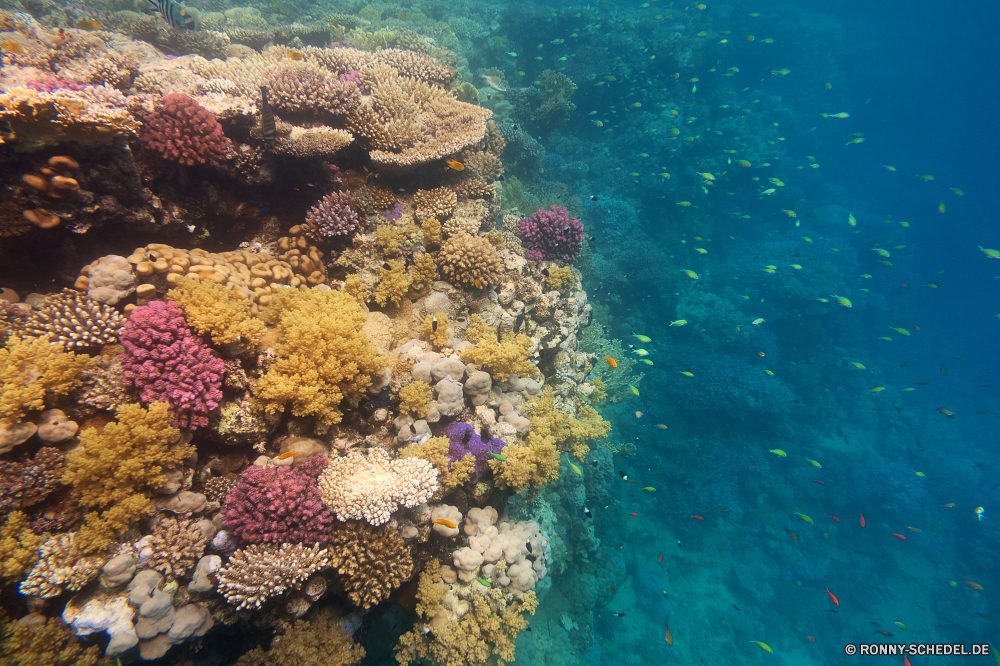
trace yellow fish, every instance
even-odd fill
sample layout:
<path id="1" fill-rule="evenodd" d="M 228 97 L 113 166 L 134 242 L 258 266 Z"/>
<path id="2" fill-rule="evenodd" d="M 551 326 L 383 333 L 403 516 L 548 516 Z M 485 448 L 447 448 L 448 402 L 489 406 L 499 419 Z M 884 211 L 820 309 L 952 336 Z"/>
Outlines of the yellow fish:
<path id="1" fill-rule="evenodd" d="M 807 243 L 811 245 L 813 242 L 811 238 L 809 237 L 802 237 Z"/>
<path id="2" fill-rule="evenodd" d="M 785 213 L 787 217 L 793 218 L 797 218 L 797 213 L 793 210 L 791 210 L 781 209 L 781 212 Z"/>
<path id="3" fill-rule="evenodd" d="M 768 451 L 772 453 L 780 457 L 787 457 L 787 456 L 786 452 L 780 449 L 776 449 L 772 450 Z"/>
<path id="4" fill-rule="evenodd" d="M 881 340 L 890 341 L 893 339 L 891 337 L 883 336 L 878 338 Z"/>
<path id="5" fill-rule="evenodd" d="M 695 248 L 695 251 L 699 253 L 700 254 L 707 254 L 708 251 L 706 249 L 702 248 Z"/>
<path id="6" fill-rule="evenodd" d="M 963 190 L 956 188 L 952 187 L 948 187 L 952 192 L 958 196 L 964 196 L 965 194 Z"/>
<path id="7" fill-rule="evenodd" d="M 679 202 L 676 204 L 682 207 L 688 207 L 692 205 L 691 202 L 687 201 L 681 201 L 683 202 Z"/>
<path id="8" fill-rule="evenodd" d="M 852 212 L 849 212 L 848 222 L 851 227 L 856 227 L 857 223 L 857 221 Z"/>
<path id="9" fill-rule="evenodd" d="M 942 199 L 938 205 L 938 212 L 942 214 L 946 213 L 947 209 L 947 208 L 945 204 Z"/>
<path id="10" fill-rule="evenodd" d="M 580 468 L 576 465 L 570 462 L 570 466 L 573 471 L 582 476 L 582 472 Z"/>
<path id="11" fill-rule="evenodd" d="M 764 372 L 767 375 L 773 377 L 774 375 L 773 371 L 765 369 Z"/>
<path id="12" fill-rule="evenodd" d="M 796 270 L 802 270 L 803 267 L 799 264 L 792 264 L 789 266 Z"/>
<path id="13" fill-rule="evenodd" d="M 892 326 L 888 327 L 901 335 L 908 336 L 910 336 L 910 332 L 907 329 L 898 327 L 890 327 Z"/>
<path id="14" fill-rule="evenodd" d="M 865 273 L 866 274 L 861 274 L 860 277 L 866 279 L 872 279 L 873 276 L 871 274 Z"/>
<path id="15" fill-rule="evenodd" d="M 761 193 L 762 197 L 764 195 L 772 195 L 776 192 L 776 188 L 768 188 Z"/>
<path id="16" fill-rule="evenodd" d="M 634 395 L 639 396 L 640 394 L 639 390 L 635 387 L 629 384 L 628 386 Z"/>
<path id="17" fill-rule="evenodd" d="M 634 350 L 634 353 L 640 356 L 646 356 L 650 353 L 647 350 L 643 349 L 638 349 Z"/>
<path id="18" fill-rule="evenodd" d="M 697 174 L 707 181 L 714 181 L 716 177 L 712 174 L 708 172 L 702 172 Z"/>
<path id="19" fill-rule="evenodd" d="M 775 40 L 772 38 L 765 38 L 761 40 L 764 43 L 769 44 L 773 44 Z"/>
<path id="20" fill-rule="evenodd" d="M 883 248 L 872 248 L 872 250 L 881 256 L 886 258 L 890 257 L 890 255 L 889 251 Z"/>
<path id="21" fill-rule="evenodd" d="M 448 166 L 452 169 L 457 171 L 461 171 L 465 170 L 465 165 L 461 162 L 457 160 L 452 159 L 448 159 L 446 162 Z"/>
<path id="22" fill-rule="evenodd" d="M 793 512 L 793 515 L 797 515 L 798 516 L 804 521 L 810 524 L 814 524 L 814 523 L 813 519 L 809 516 L 798 512 Z"/>
<path id="23" fill-rule="evenodd" d="M 849 365 L 851 365 L 856 368 L 862 370 L 866 370 L 866 368 L 862 363 L 858 362 L 853 362 Z"/>
<path id="24" fill-rule="evenodd" d="M 918 174 L 917 177 L 925 181 L 932 181 L 936 178 L 934 176 L 930 174 L 926 174 L 922 175 Z"/>
<path id="25" fill-rule="evenodd" d="M 919 477 L 923 478 L 927 478 L 925 473 L 921 472 L 915 472 L 915 474 Z"/>
<path id="26" fill-rule="evenodd" d="M 759 325 L 766 322 L 767 321 L 763 318 L 757 318 L 751 322 L 751 325 Z"/>
<path id="27" fill-rule="evenodd" d="M 853 144 L 859 144 L 865 141 L 865 137 L 856 137 L 847 143 L 845 146 Z"/>
<path id="28" fill-rule="evenodd" d="M 687 324 L 687 320 L 683 319 L 678 319 L 680 320 L 671 321 L 670 326 L 677 327 L 683 326 Z"/>
<path id="29" fill-rule="evenodd" d="M 810 459 L 806 460 L 811 463 L 814 467 L 822 469 L 822 466 L 818 461 Z"/>
<path id="30" fill-rule="evenodd" d="M 838 303 L 840 305 L 847 308 L 853 308 L 851 301 L 845 297 L 841 297 L 831 293 L 831 297 L 835 299 Z"/>
<path id="31" fill-rule="evenodd" d="M 694 374 L 688 371 L 679 371 L 680 373 L 681 374 L 687 377 L 694 377 Z"/>
<path id="32" fill-rule="evenodd" d="M 682 271 L 685 275 L 691 279 L 696 280 L 700 279 L 698 275 L 695 271 L 687 269 L 683 269 Z"/>
<path id="33" fill-rule="evenodd" d="M 885 387 L 879 386 L 868 391 L 868 393 L 879 393 L 885 390 Z"/>
<path id="34" fill-rule="evenodd" d="M 655 491 L 655 488 L 653 487 L 644 487 L 642 490 L 649 492 L 651 492 Z"/>
<path id="35" fill-rule="evenodd" d="M 891 172 L 893 172 L 897 171 L 896 167 L 891 165 L 884 165 L 885 169 Z"/>
<path id="36" fill-rule="evenodd" d="M 751 163 L 747 160 L 739 160 L 736 162 L 739 166 L 744 167 L 752 167 Z"/>
<path id="37" fill-rule="evenodd" d="M 750 640 L 759 646 L 763 650 L 769 653 L 774 653 L 773 649 L 767 644 L 763 642 L 755 640 Z"/>

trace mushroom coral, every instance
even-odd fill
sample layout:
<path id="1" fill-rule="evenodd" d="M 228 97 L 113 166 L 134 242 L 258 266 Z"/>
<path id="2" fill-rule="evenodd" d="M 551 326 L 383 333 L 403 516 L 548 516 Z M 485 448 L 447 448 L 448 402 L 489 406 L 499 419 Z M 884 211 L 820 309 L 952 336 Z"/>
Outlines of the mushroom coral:
<path id="1" fill-rule="evenodd" d="M 99 551 L 109 546 L 136 521 L 144 517 L 151 507 L 148 493 L 162 486 L 167 481 L 163 471 L 179 467 L 184 460 L 195 453 L 194 447 L 178 443 L 180 431 L 170 426 L 171 416 L 167 403 L 158 402 L 150 405 L 148 409 L 134 404 L 123 405 L 117 409 L 117 421 L 106 424 L 103 429 L 88 428 L 79 435 L 80 447 L 67 454 L 63 482 L 72 485 L 79 497 L 79 504 L 89 510 L 77 538 L 78 547 L 86 553 Z"/>
<path id="2" fill-rule="evenodd" d="M 332 425 L 340 422 L 343 415 L 340 405 L 344 399 L 361 398 L 372 382 L 372 375 L 379 372 L 385 359 L 379 357 L 362 330 L 367 314 L 349 293 L 312 288 L 304 291 L 281 290 L 261 316 L 265 323 L 277 326 L 276 359 L 259 382 L 255 395 L 268 413 L 279 412 L 289 405 L 294 416 L 315 416 L 323 423 Z"/>

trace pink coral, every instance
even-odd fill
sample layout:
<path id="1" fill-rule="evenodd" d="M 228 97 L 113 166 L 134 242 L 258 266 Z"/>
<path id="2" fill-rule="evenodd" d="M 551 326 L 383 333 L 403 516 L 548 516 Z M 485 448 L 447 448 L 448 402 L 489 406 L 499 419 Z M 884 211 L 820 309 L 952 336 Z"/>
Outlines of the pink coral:
<path id="1" fill-rule="evenodd" d="M 161 105 L 148 116 L 139 135 L 139 140 L 149 150 L 159 153 L 164 159 L 188 166 L 219 161 L 231 144 L 213 114 L 187 95 L 179 93 L 169 93 L 163 96 Z"/>
<path id="2" fill-rule="evenodd" d="M 169 404 L 174 417 L 173 426 L 191 429 L 208 424 L 208 414 L 216 410 L 222 397 L 221 388 L 224 364 L 187 326 L 181 308 L 174 302 L 153 301 L 147 305 L 136 308 L 121 331 L 120 340 L 126 351 L 120 358 L 126 384 L 140 392 L 142 403 L 165 402 Z"/>
<path id="3" fill-rule="evenodd" d="M 570 218 L 566 208 L 552 205 L 549 210 L 540 209 L 531 216 L 520 220 L 517 227 L 517 235 L 521 238 L 523 247 L 528 251 L 527 258 L 534 260 L 560 260 L 566 262 L 574 261 L 579 255 L 584 237 L 583 225 L 578 218 Z"/>
<path id="4" fill-rule="evenodd" d="M 304 228 L 306 235 L 316 242 L 320 242 L 335 236 L 350 234 L 359 228 L 361 224 L 358 213 L 361 203 L 358 199 L 348 192 L 337 192 L 328 195 L 308 211 Z"/>
<path id="5" fill-rule="evenodd" d="M 246 543 L 298 543 L 314 544 L 326 541 L 333 517 L 322 501 L 316 478 L 326 465 L 322 454 L 308 458 L 299 468 L 251 466 L 241 475 L 239 482 L 227 495 L 222 513 L 223 525 Z"/>

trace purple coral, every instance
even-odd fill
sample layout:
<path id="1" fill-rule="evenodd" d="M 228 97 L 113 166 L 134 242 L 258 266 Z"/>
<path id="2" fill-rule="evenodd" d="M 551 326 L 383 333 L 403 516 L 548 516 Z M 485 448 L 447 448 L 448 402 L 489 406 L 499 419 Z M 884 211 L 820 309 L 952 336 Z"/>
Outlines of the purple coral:
<path id="1" fill-rule="evenodd" d="M 174 302 L 153 301 L 144 306 L 137 307 L 121 330 L 120 340 L 126 351 L 120 356 L 125 383 L 139 392 L 142 403 L 165 402 L 169 404 L 173 417 L 173 426 L 189 429 L 207 425 L 209 414 L 217 409 L 222 396 L 221 387 L 224 365 L 208 346 L 187 327 L 181 308 Z"/>
<path id="2" fill-rule="evenodd" d="M 227 494 L 222 512 L 223 525 L 246 543 L 274 543 L 313 544 L 326 541 L 333 517 L 322 501 L 316 478 L 325 466 L 325 459 L 320 455 L 309 457 L 299 468 L 250 466 L 240 477 L 239 483 Z"/>
<path id="3" fill-rule="evenodd" d="M 467 453 L 472 453 L 475 460 L 475 468 L 472 481 L 477 483 L 489 468 L 487 464 L 492 458 L 491 453 L 499 454 L 505 446 L 505 441 L 492 436 L 489 441 L 484 443 L 481 437 L 470 424 L 462 422 L 456 422 L 444 429 L 442 435 L 448 437 L 450 443 L 448 457 L 451 462 L 460 461 Z"/>
<path id="4" fill-rule="evenodd" d="M 539 209 L 532 216 L 519 220 L 516 234 L 521 238 L 522 244 L 527 251 L 529 259 L 538 260 L 539 255 L 544 260 L 560 260 L 568 262 L 574 261 L 579 255 L 584 237 L 583 225 L 578 218 L 570 218 L 566 208 L 552 205 L 549 210 Z"/>
<path id="5" fill-rule="evenodd" d="M 360 201 L 348 192 L 336 192 L 325 197 L 307 213 L 304 229 L 307 236 L 318 243 L 336 236 L 351 234 L 361 226 L 358 210 L 361 205 Z"/>
<path id="6" fill-rule="evenodd" d="M 385 215 L 387 221 L 395 221 L 401 219 L 403 211 L 403 206 L 399 203 L 395 203 L 392 209 L 386 212 Z"/>

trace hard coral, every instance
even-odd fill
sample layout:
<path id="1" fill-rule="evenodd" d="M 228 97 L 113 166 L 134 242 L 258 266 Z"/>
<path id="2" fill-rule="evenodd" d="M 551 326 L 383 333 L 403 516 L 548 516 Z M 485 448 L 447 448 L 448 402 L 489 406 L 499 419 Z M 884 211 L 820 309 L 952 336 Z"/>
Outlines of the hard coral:
<path id="1" fill-rule="evenodd" d="M 304 581 L 315 572 L 329 564 L 328 551 L 316 544 L 310 548 L 297 544 L 285 543 L 278 547 L 256 544 L 235 552 L 225 567 L 218 572 L 218 591 L 238 610 L 259 608 L 268 598 L 279 595 Z"/>
<path id="2" fill-rule="evenodd" d="M 160 106 L 148 116 L 139 135 L 139 140 L 147 149 L 160 154 L 166 160 L 189 166 L 219 162 L 231 145 L 214 115 L 189 96 L 181 93 L 169 93 L 163 96 Z"/>
<path id="3" fill-rule="evenodd" d="M 269 99 L 276 110 L 288 113 L 302 113 L 310 115 L 323 114 L 342 116 L 352 112 L 361 102 L 361 95 L 357 85 L 340 79 L 317 68 L 304 65 L 273 70 L 264 80 L 268 87 Z"/>
<path id="4" fill-rule="evenodd" d="M 450 442 L 447 437 L 433 437 L 420 444 L 413 444 L 401 450 L 399 454 L 401 458 L 418 457 L 428 461 L 434 466 L 438 473 L 439 483 L 445 494 L 456 487 L 465 483 L 470 479 L 475 468 L 475 458 L 470 452 L 461 459 L 454 462 L 449 456 Z"/>
<path id="5" fill-rule="evenodd" d="M 374 528 L 362 523 L 348 523 L 330 534 L 329 548 L 331 555 L 331 565 L 341 576 L 348 594 L 356 605 L 368 609 L 389 598 L 391 591 L 410 578 L 413 571 L 412 553 L 396 530 L 385 528 Z"/>
<path id="6" fill-rule="evenodd" d="M 328 425 L 339 423 L 342 417 L 340 406 L 344 399 L 361 397 L 371 384 L 372 376 L 380 371 L 382 361 L 361 330 L 367 317 L 358 302 L 347 293 L 314 289 L 304 291 L 281 290 L 274 298 L 270 307 L 261 314 L 264 321 L 277 326 L 278 336 L 275 361 L 258 384 L 256 395 L 268 412 L 279 412 L 289 405 L 294 416 L 315 416 Z"/>
<path id="7" fill-rule="evenodd" d="M 0 628 L 0 662 L 7 666 L 97 666 L 101 664 L 110 664 L 110 660 L 101 657 L 101 647 L 91 646 L 84 649 L 82 643 L 62 620 L 32 615 L 27 617 L 37 621 L 18 622 Z"/>
<path id="8" fill-rule="evenodd" d="M 146 305 L 135 308 L 119 336 L 126 352 L 121 355 L 124 377 L 127 384 L 137 390 L 143 403 L 166 402 L 174 414 L 173 424 L 177 427 L 192 429 L 208 424 L 208 414 L 216 410 L 222 397 L 221 386 L 224 364 L 187 326 L 180 306 L 172 302 L 154 301 Z"/>
<path id="9" fill-rule="evenodd" d="M 37 452 L 32 460 L 23 462 L 0 461 L 0 512 L 26 508 L 43 501 L 60 486 L 61 478 L 65 470 L 63 454 L 56 447 L 44 447 Z"/>
<path id="10" fill-rule="evenodd" d="M 78 591 L 96 577 L 104 563 L 101 557 L 84 557 L 84 553 L 79 547 L 75 532 L 50 537 L 39 549 L 39 561 L 19 587 L 20 594 L 46 598 L 58 596 L 65 591 Z"/>
<path id="11" fill-rule="evenodd" d="M 170 426 L 171 415 L 166 403 L 153 403 L 148 410 L 136 405 L 123 405 L 117 409 L 117 422 L 107 423 L 100 432 L 94 428 L 88 428 L 79 435 L 80 447 L 70 452 L 66 458 L 67 470 L 63 478 L 64 483 L 73 485 L 79 496 L 79 504 L 92 511 L 86 515 L 86 523 L 80 530 L 80 547 L 89 553 L 105 548 L 114 538 L 147 513 L 150 503 L 147 493 L 162 486 L 166 479 L 162 471 L 176 468 L 195 451 L 193 446 L 177 444 L 180 432 Z"/>
<path id="12" fill-rule="evenodd" d="M 374 291 L 374 299 L 379 305 L 384 306 L 389 302 L 398 307 L 403 301 L 413 281 L 407 272 L 403 262 L 393 261 L 386 262 L 389 268 L 383 267 L 380 272 L 380 280 Z"/>
<path id="13" fill-rule="evenodd" d="M 46 399 L 68 394 L 81 383 L 80 373 L 90 365 L 90 358 L 64 351 L 61 345 L 53 343 L 47 338 L 37 338 L 33 340 L 26 340 L 16 337 L 10 337 L 5 348 L 0 349 L 0 424 L 13 424 L 22 419 L 27 411 L 44 409 Z"/>
<path id="14" fill-rule="evenodd" d="M 527 258 L 535 260 L 560 260 L 566 262 L 573 262 L 579 255 L 584 237 L 583 225 L 578 218 L 570 218 L 566 208 L 553 205 L 547 211 L 540 209 L 530 217 L 524 218 L 518 222 L 517 231 L 523 246 L 528 252 Z"/>
<path id="15" fill-rule="evenodd" d="M 239 482 L 226 497 L 222 514 L 223 525 L 246 543 L 318 543 L 326 540 L 326 531 L 334 520 L 321 500 L 321 495 L 316 483 L 316 474 L 311 475 L 299 468 L 250 466 L 240 477 Z M 319 458 L 322 463 L 322 456 L 313 456 Z"/>
<path id="16" fill-rule="evenodd" d="M 466 287 L 474 287 L 479 288 L 498 283 L 504 269 L 503 261 L 495 249 L 485 238 L 461 233 L 447 240 L 442 246 L 438 259 L 440 271 L 446 279 Z"/>
<path id="17" fill-rule="evenodd" d="M 349 192 L 336 192 L 326 196 L 308 211 L 304 228 L 304 234 L 316 242 L 322 242 L 334 237 L 348 235 L 359 229 L 361 225 L 358 212 L 361 207 L 361 202 Z"/>
<path id="18" fill-rule="evenodd" d="M 416 211 L 418 218 L 436 217 L 441 218 L 449 216 L 454 210 L 457 203 L 457 196 L 453 189 L 446 187 L 439 187 L 431 190 L 418 189 L 414 196 L 414 200 L 417 205 Z"/>
<path id="19" fill-rule="evenodd" d="M 448 438 L 449 444 L 448 458 L 452 464 L 462 461 L 470 453 L 474 459 L 474 468 L 472 478 L 473 483 L 478 483 L 484 473 L 489 469 L 488 465 L 489 461 L 495 459 L 491 454 L 501 454 L 506 446 L 504 441 L 495 437 L 491 437 L 488 442 L 484 442 L 473 426 L 463 422 L 455 422 L 443 430 L 442 435 Z"/>
<path id="20" fill-rule="evenodd" d="M 99 346 L 116 343 L 120 329 L 125 323 L 125 318 L 110 306 L 100 303 L 81 293 L 67 289 L 60 293 L 47 296 L 31 314 L 25 325 L 25 335 L 32 337 L 50 336 L 51 341 L 57 342 L 67 349 Z"/>
<path id="21" fill-rule="evenodd" d="M 206 541 L 204 533 L 192 519 L 165 518 L 156 524 L 149 544 L 154 552 L 149 567 L 164 574 L 168 580 L 185 576 L 193 569 L 204 552 Z"/>
<path id="22" fill-rule="evenodd" d="M 19 511 L 12 511 L 7 516 L 0 530 L 0 577 L 5 582 L 21 579 L 38 561 L 38 551 L 39 545 L 43 538 L 35 534 L 29 527 L 29 523 L 26 515 Z"/>
<path id="23" fill-rule="evenodd" d="M 438 490 L 437 473 L 432 464 L 420 458 L 391 459 L 388 452 L 380 448 L 372 448 L 366 458 L 355 452 L 333 460 L 318 479 L 324 503 L 331 507 L 340 521 L 366 519 L 371 525 L 380 525 L 388 521 L 392 512 L 400 506 L 412 507 L 427 501 Z"/>

